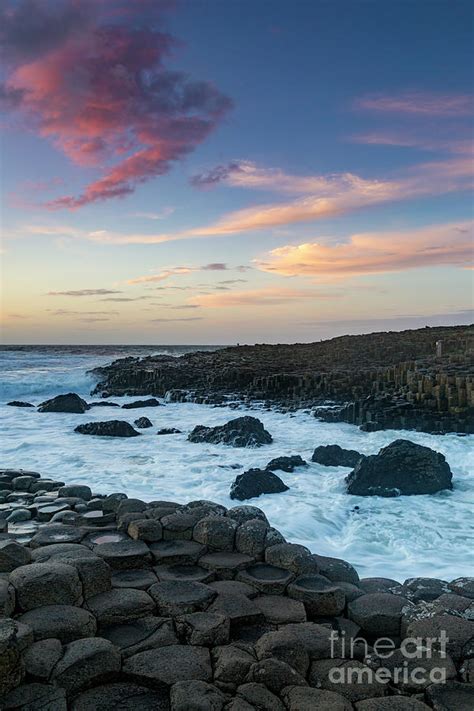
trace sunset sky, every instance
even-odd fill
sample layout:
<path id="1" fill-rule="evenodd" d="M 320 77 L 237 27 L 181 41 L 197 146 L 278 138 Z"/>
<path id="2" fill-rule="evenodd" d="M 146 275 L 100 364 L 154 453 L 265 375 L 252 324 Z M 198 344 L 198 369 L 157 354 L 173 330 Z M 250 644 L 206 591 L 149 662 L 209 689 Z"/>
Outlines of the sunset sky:
<path id="1" fill-rule="evenodd" d="M 462 0 L 296 0 L 3 0 L 0 7 L 2 138 L 2 326 L 4 343 L 120 343 L 181 344 L 310 341 L 342 334 L 472 322 L 472 232 L 472 3 Z"/>

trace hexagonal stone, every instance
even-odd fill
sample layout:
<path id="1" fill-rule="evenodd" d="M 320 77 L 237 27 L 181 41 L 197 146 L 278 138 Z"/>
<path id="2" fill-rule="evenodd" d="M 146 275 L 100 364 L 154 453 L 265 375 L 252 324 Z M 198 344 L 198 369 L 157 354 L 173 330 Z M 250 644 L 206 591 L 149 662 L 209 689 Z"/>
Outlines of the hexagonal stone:
<path id="1" fill-rule="evenodd" d="M 290 686 L 282 690 L 282 696 L 288 711 L 350 711 L 354 708 L 344 697 L 336 693 L 319 689 L 307 688 L 299 686 Z M 373 711 L 377 711 L 383 707 L 374 707 Z M 396 697 L 389 697 L 392 699 Z"/>
<path id="2" fill-rule="evenodd" d="M 71 711 L 118 711 L 138 711 L 169 711 L 169 693 L 167 689 L 153 689 L 133 683 L 117 682 L 95 687 L 80 694 L 72 701 Z"/>
<path id="3" fill-rule="evenodd" d="M 307 613 L 310 618 L 325 616 L 334 616 L 339 614 L 344 610 L 346 601 L 344 592 L 336 585 L 323 576 L 317 575 L 302 575 L 295 579 L 288 587 L 288 594 L 292 599 L 303 601 Z"/>
<path id="4" fill-rule="evenodd" d="M 231 519 L 223 516 L 208 516 L 197 522 L 193 531 L 193 536 L 194 540 L 215 550 L 232 551 L 234 547 L 235 532 L 237 528 L 237 523 Z"/>
<path id="5" fill-rule="evenodd" d="M 198 560 L 206 551 L 206 547 L 194 541 L 175 540 L 173 541 L 162 541 L 155 543 L 151 543 L 149 547 L 155 562 L 159 564 L 195 564 Z"/>
<path id="6" fill-rule="evenodd" d="M 50 521 L 52 517 L 58 513 L 63 512 L 70 511 L 70 506 L 66 504 L 60 504 L 55 503 L 51 504 L 48 504 L 44 506 L 39 506 L 36 513 L 36 519 L 41 522 L 45 522 Z"/>
<path id="7" fill-rule="evenodd" d="M 121 516 L 122 514 L 134 512 L 141 512 L 146 510 L 147 506 L 146 502 L 138 499 L 132 498 L 128 498 L 122 499 L 119 502 L 116 510 L 117 516 Z"/>
<path id="8" fill-rule="evenodd" d="M 107 513 L 101 510 L 91 510 L 83 512 L 77 520 L 75 525 L 80 525 L 86 527 L 86 530 L 97 528 L 103 528 L 115 523 L 115 514 L 111 513 Z"/>
<path id="9" fill-rule="evenodd" d="M 266 536 L 269 526 L 266 522 L 258 519 L 253 519 L 240 524 L 236 532 L 235 543 L 235 547 L 238 552 L 252 556 L 260 556 L 265 550 Z"/>
<path id="10" fill-rule="evenodd" d="M 159 614 L 166 615 L 176 616 L 204 610 L 209 606 L 216 596 L 216 592 L 206 585 L 198 582 L 183 580 L 179 581 L 173 580 L 158 582 L 150 588 L 149 592 L 155 602 L 156 602 Z"/>
<path id="11" fill-rule="evenodd" d="M 103 558 L 109 564 L 111 568 L 118 570 L 131 569 L 143 567 L 147 567 L 151 560 L 150 548 L 142 541 L 123 540 L 115 543 L 104 543 L 96 546 L 94 549 L 95 554 Z"/>
<path id="12" fill-rule="evenodd" d="M 379 683 L 368 666 L 354 659 L 349 660 L 333 658 L 312 662 L 308 679 L 311 687 L 320 688 L 340 694 L 353 703 L 369 698 L 386 696 L 388 683 Z"/>
<path id="13" fill-rule="evenodd" d="M 93 549 L 98 545 L 112 543 L 116 543 L 121 541 L 130 540 L 127 534 L 119 531 L 109 530 L 104 530 L 106 531 L 90 532 L 82 540 L 83 545 L 86 545 Z"/>
<path id="14" fill-rule="evenodd" d="M 175 684 L 171 687 L 170 697 L 171 701 L 171 707 L 173 711 L 201 711 L 204 709 L 211 711 L 222 711 L 227 700 L 223 693 L 214 686 L 202 681 L 183 681 Z"/>
<path id="15" fill-rule="evenodd" d="M 69 559 L 66 553 L 63 558 L 61 555 L 60 559 L 72 566 L 76 569 L 82 584 L 83 596 L 86 599 L 103 592 L 110 590 L 111 586 L 111 570 L 107 563 L 100 557 L 92 555 L 91 556 L 79 557 L 74 556 Z M 55 556 L 52 560 L 57 561 L 60 556 Z"/>
<path id="16" fill-rule="evenodd" d="M 36 548 L 58 543 L 79 543 L 83 537 L 84 533 L 79 529 L 74 526 L 70 526 L 59 523 L 57 524 L 51 524 L 41 527 L 40 529 L 33 537 L 30 544 L 32 548 Z"/>
<path id="17" fill-rule="evenodd" d="M 214 681 L 218 684 L 221 689 L 231 693 L 241 684 L 245 681 L 247 674 L 251 666 L 256 660 L 250 646 L 226 645 L 212 649 L 212 654 L 214 666 Z"/>
<path id="18" fill-rule="evenodd" d="M 258 595 L 258 591 L 254 588 L 246 583 L 234 580 L 218 580 L 208 584 L 211 587 L 219 593 L 223 593 L 243 595 L 249 598 L 254 598 Z"/>
<path id="19" fill-rule="evenodd" d="M 121 656 L 119 651 L 109 640 L 98 637 L 93 637 L 74 641 L 66 645 L 63 656 L 54 669 L 52 675 L 52 680 L 59 686 L 65 689 L 68 695 L 77 693 L 83 689 L 96 683 L 111 678 L 119 672 L 121 667 Z"/>
<path id="20" fill-rule="evenodd" d="M 111 580 L 113 588 L 134 588 L 140 590 L 146 590 L 158 581 L 157 577 L 152 570 L 136 569 L 118 571 L 113 574 Z"/>
<path id="21" fill-rule="evenodd" d="M 451 581 L 448 585 L 449 589 L 453 592 L 459 595 L 470 598 L 470 599 L 474 599 L 474 577 L 461 577 Z"/>
<path id="22" fill-rule="evenodd" d="M 401 587 L 400 593 L 409 600 L 416 603 L 421 601 L 430 602 L 438 598 L 442 594 L 450 592 L 447 581 L 431 578 L 410 578 L 405 581 Z"/>
<path id="23" fill-rule="evenodd" d="M 306 679 L 292 667 L 281 660 L 268 658 L 268 659 L 261 660 L 252 664 L 247 675 L 247 683 L 259 683 L 263 684 L 272 692 L 279 695 L 282 689 L 288 686 L 307 686 Z"/>
<path id="24" fill-rule="evenodd" d="M 168 618 L 162 618 L 153 616 L 134 620 L 126 624 L 112 625 L 105 628 L 102 632 L 102 636 L 112 642 L 121 652 L 123 657 L 127 658 L 140 652 L 164 646 L 174 645 L 178 643 L 172 620 Z"/>
<path id="25" fill-rule="evenodd" d="M 287 570 L 267 563 L 257 563 L 238 573 L 237 580 L 244 582 L 250 585 L 261 592 L 268 594 L 279 594 L 283 593 L 288 585 L 292 580 L 294 576 Z"/>
<path id="26" fill-rule="evenodd" d="M 23 684 L 12 691 L 8 695 L 2 699 L 2 711 L 32 711 L 38 709 L 49 711 L 67 711 L 66 695 L 65 690 L 47 684 L 35 683 Z"/>
<path id="27" fill-rule="evenodd" d="M 270 623 L 278 625 L 290 623 L 306 622 L 307 620 L 305 607 L 303 603 L 292 599 L 286 596 L 270 595 L 262 595 L 255 598 L 254 602 L 258 609 L 260 609 L 266 620 Z"/>
<path id="28" fill-rule="evenodd" d="M 454 681 L 450 681 L 445 684 L 434 684 L 427 687 L 425 694 L 428 702 L 433 706 L 436 711 L 471 711 L 474 706 L 474 686 Z"/>
<path id="29" fill-rule="evenodd" d="M 404 696 L 389 696 L 380 698 L 368 699 L 360 701 L 355 704 L 356 711 L 429 711 L 431 707 L 417 699 Z M 457 707 L 445 707 L 444 711 L 462 711 Z M 436 711 L 440 711 L 442 707 L 438 707 Z M 468 711 L 467 707 L 463 711 Z"/>
<path id="30" fill-rule="evenodd" d="M 0 617 L 10 617 L 13 613 L 15 609 L 15 590 L 13 586 L 9 583 L 7 579 L 0 578 Z"/>
<path id="31" fill-rule="evenodd" d="M 123 673 L 132 680 L 141 681 L 153 684 L 170 686 L 180 681 L 198 680 L 205 681 L 212 681 L 212 669 L 209 649 L 201 647 L 182 645 L 171 645 L 166 647 L 139 653 L 125 660 L 123 667 Z"/>
<path id="32" fill-rule="evenodd" d="M 48 681 L 52 671 L 62 655 L 63 651 L 62 645 L 59 639 L 47 639 L 33 643 L 26 651 L 24 657 L 25 669 L 29 677 L 41 680 Z"/>
<path id="33" fill-rule="evenodd" d="M 388 593 L 373 593 L 364 595 L 349 603 L 348 608 L 348 617 L 357 623 L 366 634 L 375 636 L 400 635 L 400 623 L 402 615 L 402 608 L 410 603 L 406 598 Z"/>
<path id="34" fill-rule="evenodd" d="M 304 546 L 296 544 L 286 543 L 282 543 L 267 548 L 265 552 L 265 561 L 269 564 L 289 570 L 294 573 L 299 574 L 308 571 L 304 567 L 311 555 L 310 551 Z"/>
<path id="35" fill-rule="evenodd" d="M 87 607 L 97 620 L 98 624 L 102 626 L 106 626 L 114 624 L 118 624 L 142 617 L 146 617 L 154 612 L 155 606 L 154 602 L 150 596 L 145 591 L 128 588 L 122 589 L 114 589 L 92 597 L 87 600 Z"/>
<path id="36" fill-rule="evenodd" d="M 268 524 L 268 520 L 263 510 L 255 506 L 249 505 L 243 505 L 239 506 L 233 507 L 227 511 L 226 516 L 233 519 L 240 525 L 250 520 L 257 519 L 262 521 Z"/>
<path id="37" fill-rule="evenodd" d="M 31 559 L 31 554 L 29 550 L 22 545 L 11 539 L 7 539 L 3 540 L 0 540 L 0 572 L 11 572 L 16 568 L 25 565 L 29 563 Z"/>
<path id="38" fill-rule="evenodd" d="M 19 617 L 19 621 L 31 627 L 35 641 L 51 638 L 57 638 L 63 643 L 68 643 L 77 639 L 94 636 L 97 626 L 95 618 L 89 611 L 82 608 L 65 605 L 49 605 L 26 612 Z"/>
<path id="39" fill-rule="evenodd" d="M 443 633 L 447 638 L 446 649 L 449 655 L 456 661 L 473 655 L 470 649 L 474 635 L 474 621 L 447 614 L 439 614 L 429 618 L 421 619 L 410 624 L 406 633 L 406 637 L 419 637 L 423 639 L 430 638 L 433 640 L 432 647 L 435 651 L 439 649 L 439 645 L 438 641 Z"/>
<path id="40" fill-rule="evenodd" d="M 366 594 L 377 593 L 387 593 L 391 592 L 391 588 L 395 588 L 400 587 L 400 583 L 393 579 L 374 577 L 370 577 L 366 578 L 361 578 L 358 583 L 358 585 Z"/>
<path id="41" fill-rule="evenodd" d="M 177 632 L 181 639 L 187 644 L 210 647 L 217 645 L 227 644 L 229 640 L 230 630 L 230 619 L 221 614 L 209 612 L 197 612 L 177 618 L 176 623 Z"/>
<path id="42" fill-rule="evenodd" d="M 162 524 L 157 520 L 148 518 L 146 519 L 139 519 L 131 522 L 128 527 L 127 532 L 130 537 L 135 540 L 142 540 L 146 542 L 155 542 L 161 540 L 163 536 Z"/>
<path id="43" fill-rule="evenodd" d="M 238 687 L 237 692 L 238 696 L 243 698 L 248 703 L 252 709 L 257 709 L 260 711 L 285 711 L 285 707 L 278 697 L 267 689 L 263 684 L 251 683 L 247 683 Z"/>
<path id="44" fill-rule="evenodd" d="M 34 563 L 16 568 L 10 575 L 10 582 L 15 587 L 18 610 L 25 611 L 47 605 L 80 605 L 82 600 L 82 585 L 76 569 L 72 566 L 56 562 Z"/>
<path id="45" fill-rule="evenodd" d="M 94 557 L 94 553 L 84 545 L 75 543 L 57 543 L 55 544 L 47 545 L 36 549 L 31 552 L 31 557 L 34 562 L 44 562 L 52 560 L 56 560 L 62 562 L 66 559 L 70 560 L 74 557 L 82 558 L 85 557 Z"/>
<path id="46" fill-rule="evenodd" d="M 408 658 L 405 650 L 398 649 L 391 651 L 389 657 L 384 653 L 380 656 L 373 654 L 366 658 L 367 665 L 374 669 L 381 667 L 388 670 L 391 675 L 390 685 L 404 694 L 419 694 L 434 681 L 430 676 L 433 672 L 436 678 L 441 679 L 442 683 L 446 680 L 455 679 L 458 673 L 450 655 L 431 650 L 414 657 Z M 400 675 L 401 668 L 405 673 Z M 411 651 L 416 646 L 412 644 Z"/>
<path id="47" fill-rule="evenodd" d="M 191 580 L 197 582 L 208 583 L 214 579 L 214 574 L 202 567 L 197 565 L 191 565 L 176 564 L 172 565 L 167 565 L 155 566 L 154 570 L 160 581 L 169 580 Z"/>
<path id="48" fill-rule="evenodd" d="M 319 570 L 315 571 L 334 582 L 344 582 L 356 585 L 359 583 L 359 576 L 354 567 L 347 562 L 341 559 L 313 554 L 312 553 L 311 558 L 317 565 Z"/>
<path id="49" fill-rule="evenodd" d="M 220 593 L 208 609 L 209 612 L 213 612 L 221 614 L 230 619 L 231 628 L 244 624 L 258 622 L 263 620 L 263 614 L 251 600 L 244 595 Z"/>
<path id="50" fill-rule="evenodd" d="M 309 658 L 314 659 L 321 659 L 330 657 L 332 653 L 331 630 L 324 626 L 310 622 L 309 623 L 289 624 L 276 631 L 265 634 L 256 642 L 256 651 L 259 659 L 273 657 L 285 661 L 302 674 L 306 674 L 309 662 Z"/>
<path id="51" fill-rule="evenodd" d="M 217 552 L 204 555 L 199 560 L 200 565 L 208 570 L 213 571 L 219 579 L 229 580 L 234 578 L 239 571 L 246 568 L 254 562 L 254 558 L 240 553 L 230 552 Z"/>
<path id="52" fill-rule="evenodd" d="M 184 513 L 183 511 L 175 511 L 161 518 L 160 522 L 163 528 L 163 540 L 192 540 L 193 528 L 195 523 L 195 519 L 192 515 Z"/>
<path id="53" fill-rule="evenodd" d="M 21 662 L 21 646 L 19 643 L 17 635 L 17 626 L 14 620 L 10 619 L 0 619 L 0 694 L 5 694 L 20 683 L 24 675 L 24 668 Z"/>

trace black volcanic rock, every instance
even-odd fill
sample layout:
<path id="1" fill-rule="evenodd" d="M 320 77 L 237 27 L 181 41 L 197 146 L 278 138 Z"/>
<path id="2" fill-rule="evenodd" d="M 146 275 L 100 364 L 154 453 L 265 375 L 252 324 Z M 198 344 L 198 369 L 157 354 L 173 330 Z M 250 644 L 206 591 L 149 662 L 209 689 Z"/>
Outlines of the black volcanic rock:
<path id="1" fill-rule="evenodd" d="M 60 395 L 41 403 L 38 407 L 38 412 L 51 412 L 74 413 L 85 413 L 89 408 L 87 402 L 74 393 L 67 393 L 69 394 Z"/>
<path id="2" fill-rule="evenodd" d="M 427 447 L 419 445 L 407 440 L 400 439 L 381 449 L 377 455 L 365 457 L 359 461 L 353 471 L 346 477 L 347 493 L 364 496 L 375 495 L 389 497 L 401 495 L 429 494 L 448 489 L 452 489 L 452 474 L 450 468 L 443 455 Z"/>
<path id="3" fill-rule="evenodd" d="M 229 446 L 240 447 L 258 447 L 264 444 L 269 444 L 273 441 L 272 437 L 264 428 L 263 424 L 256 418 L 249 416 L 243 416 L 230 421 L 224 425 L 215 427 L 197 426 L 194 429 L 188 436 L 188 440 L 195 443 L 199 443 L 203 442 L 215 444 L 223 443 Z"/>
<path id="4" fill-rule="evenodd" d="M 265 469 L 271 471 L 279 470 L 284 471 L 289 473 L 293 472 L 295 467 L 302 466 L 307 466 L 307 462 L 302 459 L 300 455 L 294 455 L 290 456 L 284 456 L 273 459 L 266 465 Z"/>
<path id="5" fill-rule="evenodd" d="M 89 408 L 92 407 L 107 407 L 105 406 L 112 407 L 119 407 L 121 406 L 117 403 L 111 402 L 105 400 L 101 401 L 93 401 L 88 403 Z"/>
<path id="6" fill-rule="evenodd" d="M 157 435 L 166 435 L 182 433 L 180 432 L 182 431 L 176 428 L 163 428 L 159 430 L 158 429 Z"/>
<path id="7" fill-rule="evenodd" d="M 26 407 L 24 408 L 33 407 L 35 406 L 27 402 L 21 401 L 12 401 L 7 403 L 8 406 L 21 407 Z"/>
<path id="8" fill-rule="evenodd" d="M 350 450 L 342 448 L 339 445 L 335 444 L 333 445 L 323 445 L 319 446 L 314 450 L 311 461 L 317 463 L 327 466 L 334 466 L 355 467 L 360 459 L 364 456 L 355 450 Z"/>
<path id="9" fill-rule="evenodd" d="M 153 426 L 153 424 L 150 419 L 144 416 L 137 418 L 134 422 L 135 426 L 138 428 L 149 428 Z"/>
<path id="10" fill-rule="evenodd" d="M 146 407 L 157 407 L 162 405 L 156 398 L 150 398 L 145 400 L 139 400 L 128 403 L 123 404 L 122 407 L 124 409 L 134 409 Z"/>
<path id="11" fill-rule="evenodd" d="M 110 421 L 96 422 L 91 422 L 77 426 L 74 431 L 82 434 L 115 437 L 133 437 L 141 435 L 128 422 L 119 420 L 108 420 Z"/>
<path id="12" fill-rule="evenodd" d="M 289 490 L 289 488 L 277 475 L 270 471 L 253 468 L 237 476 L 231 487 L 230 494 L 230 499 L 244 500 L 257 497 L 262 494 L 279 493 Z"/>

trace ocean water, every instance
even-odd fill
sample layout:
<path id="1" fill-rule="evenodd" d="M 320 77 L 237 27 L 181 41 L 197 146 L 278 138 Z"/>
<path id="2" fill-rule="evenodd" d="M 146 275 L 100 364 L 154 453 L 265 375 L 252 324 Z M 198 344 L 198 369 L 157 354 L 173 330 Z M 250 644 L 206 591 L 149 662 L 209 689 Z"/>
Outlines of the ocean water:
<path id="1" fill-rule="evenodd" d="M 27 400 L 35 404 L 60 393 L 73 391 L 88 399 L 95 380 L 85 371 L 119 357 L 165 353 L 177 355 L 194 347 L 9 347 L 0 351 L 1 467 L 27 468 L 69 483 L 88 483 L 98 493 L 121 491 L 144 500 L 167 499 L 183 502 L 204 497 L 230 507 L 236 505 L 227 494 L 236 475 L 250 467 L 260 467 L 276 456 L 298 454 L 308 461 L 316 445 L 337 443 L 370 455 L 397 438 L 406 438 L 444 453 L 454 474 L 454 490 L 433 495 L 392 498 L 350 496 L 345 493 L 344 478 L 350 470 L 311 463 L 290 473 L 277 472 L 291 489 L 283 494 L 265 495 L 248 502 L 263 508 L 270 521 L 290 541 L 306 545 L 315 553 L 343 558 L 355 565 L 361 576 L 384 576 L 401 580 L 414 576 L 439 577 L 448 580 L 473 573 L 474 436 L 462 437 L 453 434 L 441 436 L 399 431 L 364 433 L 352 425 L 319 422 L 307 412 L 284 414 L 256 407 L 250 411 L 183 403 L 168 404 L 164 407 L 126 410 L 110 407 L 94 408 L 84 414 L 40 413 L 35 410 L 5 406 L 10 399 Z M 217 425 L 246 412 L 260 418 L 275 440 L 271 445 L 255 449 L 238 449 L 219 445 L 188 443 L 187 434 L 196 424 Z M 132 421 L 143 414 L 150 418 L 155 426 L 130 439 L 90 437 L 74 433 L 74 426 L 88 421 L 114 419 Z M 156 430 L 163 427 L 178 427 L 183 434 L 157 437 Z M 111 398 L 120 404 L 137 398 Z"/>

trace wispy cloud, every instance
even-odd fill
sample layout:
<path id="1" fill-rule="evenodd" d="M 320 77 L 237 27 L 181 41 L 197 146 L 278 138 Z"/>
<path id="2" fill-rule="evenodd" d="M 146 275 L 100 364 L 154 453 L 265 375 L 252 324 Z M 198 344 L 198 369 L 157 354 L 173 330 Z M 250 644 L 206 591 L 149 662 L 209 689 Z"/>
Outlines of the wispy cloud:
<path id="1" fill-rule="evenodd" d="M 189 317 L 185 318 L 156 318 L 151 320 L 151 322 L 156 323 L 161 323 L 184 322 L 191 322 L 203 320 L 203 317 Z"/>
<path id="2" fill-rule="evenodd" d="M 393 113 L 426 116 L 455 117 L 472 115 L 474 111 L 474 103 L 473 96 L 468 94 L 452 94 L 417 91 L 409 91 L 398 94 L 386 94 L 382 93 L 369 95 L 356 99 L 353 106 L 357 109 L 386 113 Z"/>
<path id="3" fill-rule="evenodd" d="M 170 216 L 175 212 L 175 207 L 166 207 L 161 210 L 157 212 L 138 211 L 130 213 L 129 217 L 139 218 L 153 220 L 160 220 Z"/>
<path id="4" fill-rule="evenodd" d="M 119 290 L 113 290 L 100 288 L 98 289 L 87 289 L 75 290 L 57 291 L 53 291 L 47 292 L 47 296 L 68 296 L 73 297 L 94 296 L 98 295 L 119 294 L 123 292 Z"/>
<path id="5" fill-rule="evenodd" d="M 193 303 L 206 308 L 218 308 L 242 306 L 269 306 L 285 304 L 292 300 L 305 300 L 309 299 L 313 300 L 338 298 L 339 294 L 319 292 L 314 290 L 300 289 L 295 289 L 280 287 L 267 287 L 259 289 L 237 292 L 231 292 L 224 294 L 211 294 L 199 295 L 192 298 Z"/>
<path id="6" fill-rule="evenodd" d="M 117 315 L 120 313 L 117 311 L 76 311 L 63 309 L 51 310 L 47 309 L 54 316 L 80 317 L 84 317 L 107 316 Z"/>
<path id="7" fill-rule="evenodd" d="M 211 133 L 231 106 L 231 101 L 209 82 L 194 80 L 185 73 L 168 69 L 164 64 L 171 53 L 179 46 L 179 42 L 165 30 L 164 13 L 171 3 L 154 0 L 93 2 L 85 1 L 48 3 L 41 0 L 20 0 L 16 3 L 3 3 L 0 9 L 6 78 L 2 91 L 3 103 L 41 136 L 48 139 L 76 164 L 101 167 L 116 161 L 101 177 L 88 185 L 81 195 L 60 197 L 47 203 L 50 209 L 76 208 L 95 202 L 128 195 L 144 182 L 169 171 L 174 162 L 189 154 Z"/>
<path id="8" fill-rule="evenodd" d="M 228 267 L 226 263 L 222 263 L 218 262 L 219 263 L 212 263 L 205 265 L 201 267 L 201 270 L 206 271 L 223 271 L 228 270 Z"/>
<path id="9" fill-rule="evenodd" d="M 148 295 L 142 295 L 144 296 L 130 297 L 109 297 L 99 300 L 105 302 L 113 302 L 120 303 L 133 302 L 143 300 L 149 300 L 157 297 L 153 297 Z"/>
<path id="10" fill-rule="evenodd" d="M 174 276 L 188 274 L 195 270 L 190 267 L 174 267 L 172 268 L 166 269 L 157 274 L 146 275 L 127 280 L 127 283 L 133 285 L 145 283 L 151 283 L 160 282 Z"/>
<path id="11" fill-rule="evenodd" d="M 284 246 L 271 251 L 269 257 L 258 264 L 263 271 L 275 273 L 279 275 L 336 278 L 400 271 L 417 268 L 440 266 L 466 267 L 473 262 L 473 222 L 463 222 L 432 226 L 406 231 L 394 231 L 354 234 L 346 242 L 335 244 L 316 242 Z"/>

